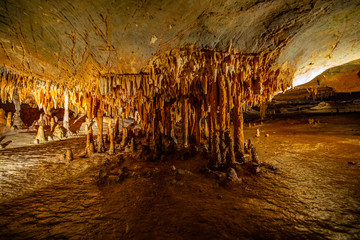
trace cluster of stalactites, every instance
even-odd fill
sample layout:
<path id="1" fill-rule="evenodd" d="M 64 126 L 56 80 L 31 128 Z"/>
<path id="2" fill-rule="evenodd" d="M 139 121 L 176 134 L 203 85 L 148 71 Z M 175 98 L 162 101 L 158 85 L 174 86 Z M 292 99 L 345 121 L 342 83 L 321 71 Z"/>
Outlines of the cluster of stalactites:
<path id="1" fill-rule="evenodd" d="M 200 121 L 206 119 L 208 124 L 209 136 L 216 131 L 226 131 L 230 124 L 230 113 L 234 106 L 238 113 L 244 104 L 251 105 L 259 103 L 271 98 L 274 94 L 291 86 L 292 74 L 291 68 L 286 65 L 280 66 L 275 65 L 276 52 L 264 52 L 257 54 L 236 54 L 232 52 L 219 52 L 207 50 L 199 50 L 190 47 L 183 49 L 175 49 L 164 53 L 152 59 L 142 74 L 104 75 L 99 78 L 97 91 L 75 89 L 71 90 L 65 87 L 31 77 L 25 76 L 3 69 L 1 73 L 1 101 L 12 101 L 14 90 L 18 91 L 21 103 L 31 96 L 38 107 L 47 111 L 53 108 L 63 107 L 65 100 L 65 95 L 69 95 L 69 109 L 78 112 L 86 112 L 89 118 L 96 117 L 99 111 L 109 116 L 126 118 L 132 116 L 139 120 L 147 134 L 154 137 L 159 133 L 171 134 L 173 124 L 183 121 L 183 131 L 193 136 L 198 140 L 200 133 Z"/>
<path id="2" fill-rule="evenodd" d="M 260 103 L 271 98 L 274 94 L 291 86 L 293 73 L 291 68 L 286 64 L 278 67 L 274 65 L 276 52 L 263 52 L 259 54 L 237 54 L 229 52 L 220 52 L 205 50 L 195 50 L 191 47 L 183 49 L 176 49 L 163 53 L 152 60 L 143 74 L 105 75 L 99 78 L 99 91 L 103 97 L 105 112 L 111 115 L 118 113 L 126 116 L 139 114 L 143 126 L 155 133 L 158 126 L 161 132 L 169 131 L 170 125 L 180 119 L 191 123 L 207 116 L 212 108 L 228 121 L 236 97 L 242 104 L 252 105 Z M 184 116 L 182 113 L 184 107 L 188 113 Z M 183 104 L 190 104 L 185 108 Z"/>
<path id="3" fill-rule="evenodd" d="M 46 113 L 53 108 L 63 108 L 64 106 L 65 95 L 68 94 L 69 98 L 70 109 L 76 112 L 86 112 L 86 99 L 82 91 L 72 90 L 66 88 L 66 87 L 55 84 L 51 84 L 50 81 L 46 81 L 40 80 L 31 76 L 25 76 L 4 68 L 0 68 L 0 85 L 1 93 L 0 97 L 2 102 L 13 102 L 16 90 L 20 103 L 26 103 L 33 107 L 37 107 L 44 110 Z"/>

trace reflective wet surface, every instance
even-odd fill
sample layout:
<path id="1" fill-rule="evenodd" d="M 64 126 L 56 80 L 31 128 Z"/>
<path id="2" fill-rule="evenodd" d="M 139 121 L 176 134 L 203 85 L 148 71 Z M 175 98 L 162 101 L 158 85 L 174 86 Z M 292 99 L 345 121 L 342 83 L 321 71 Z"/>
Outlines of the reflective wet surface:
<path id="1" fill-rule="evenodd" d="M 276 171 L 264 168 L 257 176 L 247 173 L 239 174 L 243 179 L 242 183 L 231 186 L 223 186 L 218 180 L 204 176 L 199 169 L 208 162 L 203 156 L 197 155 L 188 159 L 183 159 L 176 154 L 165 162 L 157 163 L 141 162 L 136 154 L 122 163 L 127 166 L 133 174 L 122 182 L 106 186 L 98 186 L 95 179 L 106 158 L 112 160 L 119 156 L 96 155 L 91 158 L 80 158 L 80 153 L 84 146 L 84 139 L 73 139 L 36 146 L 30 146 L 0 151 L 1 190 L 0 217 L 0 239 L 223 239 L 360 239 L 360 136 L 359 115 L 319 116 L 320 124 L 316 126 L 310 126 L 305 118 L 270 120 L 251 128 L 246 128 L 245 135 L 253 139 L 254 144 L 259 152 L 260 160 L 278 167 Z M 74 149 L 75 160 L 68 165 L 63 162 L 62 155 L 67 147 Z M 173 164 L 178 169 L 187 169 L 186 174 L 176 174 L 170 169 Z M 261 132 L 261 138 L 254 138 L 257 127 Z M 270 136 L 264 137 L 267 132 Z"/>

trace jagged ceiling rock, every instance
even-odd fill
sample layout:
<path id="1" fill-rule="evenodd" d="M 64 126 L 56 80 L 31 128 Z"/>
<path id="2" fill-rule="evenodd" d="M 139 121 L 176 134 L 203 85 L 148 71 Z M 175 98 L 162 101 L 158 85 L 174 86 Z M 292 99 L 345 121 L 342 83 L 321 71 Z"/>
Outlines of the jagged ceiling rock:
<path id="1" fill-rule="evenodd" d="M 293 0 L 253 1 L 232 1 L 228 0 L 196 1 L 189 0 L 135 1 L 108 1 L 102 0 L 92 1 L 52 0 L 46 1 L 6 0 L 0 2 L 0 64 L 22 73 L 53 81 L 72 88 L 76 85 L 90 86 L 101 73 L 137 73 L 146 67 L 152 57 L 179 46 L 193 45 L 199 49 L 226 50 L 230 45 L 239 52 L 250 53 L 259 53 L 266 50 L 278 51 L 277 65 L 287 62 L 295 69 L 295 85 L 304 83 L 328 68 L 360 58 L 360 4 L 358 0 L 297 1 Z"/>

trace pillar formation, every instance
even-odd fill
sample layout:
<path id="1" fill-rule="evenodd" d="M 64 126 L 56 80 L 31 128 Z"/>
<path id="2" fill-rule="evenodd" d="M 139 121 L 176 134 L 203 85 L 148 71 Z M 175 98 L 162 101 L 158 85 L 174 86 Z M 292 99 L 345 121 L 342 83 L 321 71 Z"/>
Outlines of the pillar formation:
<path id="1" fill-rule="evenodd" d="M 233 118 L 234 126 L 234 150 L 236 154 L 239 153 L 244 153 L 244 142 L 243 123 L 243 102 L 242 104 L 238 91 L 236 97 L 235 95 L 234 108 L 234 120 Z"/>
<path id="2" fill-rule="evenodd" d="M 218 164 L 224 165 L 226 161 L 226 145 L 225 132 L 227 129 L 227 117 L 226 115 L 228 114 L 227 109 L 227 103 L 228 105 L 227 98 L 227 94 L 225 86 L 225 78 L 226 77 L 222 76 L 221 77 L 218 82 L 219 82 L 219 117 L 220 135 L 219 133 L 220 141 L 220 150 L 222 155 L 221 160 L 222 161 Z"/>
<path id="3" fill-rule="evenodd" d="M 197 149 L 200 150 L 201 146 L 201 117 L 202 113 L 201 108 L 200 106 L 196 106 L 195 111 L 195 115 L 194 130 L 194 134 L 196 142 Z"/>
<path id="4" fill-rule="evenodd" d="M 183 144 L 184 148 L 187 148 L 188 146 L 188 140 L 189 122 L 189 116 L 188 101 L 189 100 L 184 97 L 183 96 L 182 103 L 182 115 L 183 133 Z"/>
<path id="5" fill-rule="evenodd" d="M 64 106 L 64 111 L 63 126 L 66 130 L 66 134 L 67 136 L 71 135 L 71 133 L 69 123 L 69 95 L 66 91 L 65 95 Z"/>
<path id="6" fill-rule="evenodd" d="M 112 121 L 109 121 L 109 135 L 110 143 L 109 150 L 109 154 L 114 154 L 115 152 L 114 134 L 114 128 L 112 126 Z"/>
<path id="7" fill-rule="evenodd" d="M 98 109 L 97 108 L 97 113 L 96 120 L 98 128 L 97 148 L 97 151 L 100 153 L 105 151 L 103 136 L 103 105 L 101 102 L 100 105 Z"/>
<path id="8" fill-rule="evenodd" d="M 88 128 L 86 144 L 86 149 L 85 151 L 87 156 L 91 156 L 94 152 L 94 148 L 93 137 L 92 124 L 87 119 L 88 124 L 87 127 L 88 125 L 87 129 Z"/>
<path id="9" fill-rule="evenodd" d="M 15 112 L 13 116 L 13 126 L 18 128 L 19 129 L 23 128 L 22 127 L 22 121 L 20 115 L 21 106 L 17 89 L 15 89 L 13 98 L 13 102 L 15 106 Z"/>

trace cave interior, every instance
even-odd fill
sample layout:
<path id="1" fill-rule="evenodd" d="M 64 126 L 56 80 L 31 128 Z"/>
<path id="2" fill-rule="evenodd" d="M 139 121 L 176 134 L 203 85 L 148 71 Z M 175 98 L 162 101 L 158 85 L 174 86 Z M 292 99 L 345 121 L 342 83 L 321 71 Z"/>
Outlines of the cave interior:
<path id="1" fill-rule="evenodd" d="M 171 0 L 80 1 L 2 0 L 0 7 L 0 239 L 306 239 L 360 239 L 360 2 L 356 0 L 265 0 L 255 1 L 211 0 L 207 1 Z"/>

